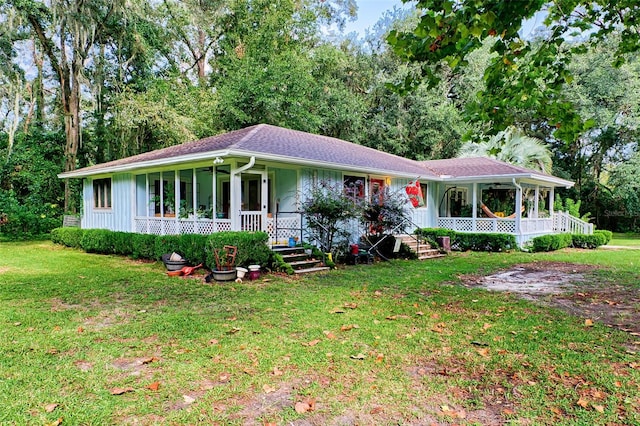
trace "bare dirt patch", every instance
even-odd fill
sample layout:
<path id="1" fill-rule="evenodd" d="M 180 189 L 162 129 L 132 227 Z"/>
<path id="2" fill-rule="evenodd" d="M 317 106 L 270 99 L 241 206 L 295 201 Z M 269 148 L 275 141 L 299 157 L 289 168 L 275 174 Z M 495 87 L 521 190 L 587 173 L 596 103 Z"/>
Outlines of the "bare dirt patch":
<path id="1" fill-rule="evenodd" d="M 640 332 L 640 295 L 637 290 L 608 282 L 606 284 L 600 283 L 595 274 L 597 268 L 593 266 L 558 262 L 538 262 L 528 264 L 516 265 L 510 269 L 488 276 L 462 276 L 463 285 L 484 288 L 491 291 L 500 291 L 512 293 L 520 297 L 554 307 L 576 316 L 590 319 L 635 335 Z"/>

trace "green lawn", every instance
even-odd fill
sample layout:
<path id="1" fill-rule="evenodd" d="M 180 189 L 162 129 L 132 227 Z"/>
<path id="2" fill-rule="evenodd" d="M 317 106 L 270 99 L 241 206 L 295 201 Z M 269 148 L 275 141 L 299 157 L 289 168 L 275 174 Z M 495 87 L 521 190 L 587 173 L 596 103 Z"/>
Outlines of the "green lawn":
<path id="1" fill-rule="evenodd" d="M 614 233 L 611 241 L 610 241 L 609 245 L 613 245 L 635 247 L 640 247 L 640 234 L 634 233 Z"/>
<path id="2" fill-rule="evenodd" d="M 275 276 L 252 282 L 207 285 L 200 279 L 167 278 L 160 264 L 136 262 L 118 257 L 93 255 L 44 243 L 0 243 L 0 424 L 91 424 L 390 424 L 640 424 L 640 365 L 637 353 L 640 338 L 598 324 L 586 327 L 585 320 L 503 294 L 460 286 L 460 274 L 483 274 L 518 263 L 545 260 L 593 264 L 602 269 L 591 275 L 592 282 L 639 287 L 640 276 L 636 251 L 566 251 L 550 254 L 458 254 L 432 261 L 400 261 L 348 268 L 299 279 Z"/>

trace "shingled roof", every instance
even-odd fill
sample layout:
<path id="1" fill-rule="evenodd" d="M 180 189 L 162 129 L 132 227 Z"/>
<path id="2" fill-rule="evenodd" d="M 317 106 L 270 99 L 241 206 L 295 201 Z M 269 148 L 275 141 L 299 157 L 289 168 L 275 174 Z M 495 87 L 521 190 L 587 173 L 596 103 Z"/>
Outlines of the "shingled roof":
<path id="1" fill-rule="evenodd" d="M 513 165 L 499 160 L 483 157 L 473 157 L 471 158 L 462 158 L 422 161 L 421 163 L 433 173 L 446 180 L 477 180 L 483 178 L 494 178 L 498 177 L 507 178 L 529 178 L 554 183 L 560 186 L 572 186 L 574 183 L 557 177 L 534 170 Z"/>
<path id="2" fill-rule="evenodd" d="M 145 167 L 199 160 L 213 159 L 218 156 L 226 155 L 235 156 L 256 156 L 256 158 L 305 164 L 323 167 L 347 169 L 409 177 L 438 178 L 418 162 L 339 139 L 263 124 L 261 124 L 203 139 L 145 153 L 64 173 L 59 177 L 79 177 L 97 174 L 140 169 Z"/>

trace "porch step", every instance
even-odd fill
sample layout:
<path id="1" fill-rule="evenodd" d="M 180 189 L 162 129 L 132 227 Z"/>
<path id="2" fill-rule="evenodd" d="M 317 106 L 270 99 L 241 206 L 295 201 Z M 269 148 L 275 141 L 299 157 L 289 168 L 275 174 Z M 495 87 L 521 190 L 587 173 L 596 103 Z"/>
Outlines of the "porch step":
<path id="1" fill-rule="evenodd" d="M 316 267 L 300 269 L 294 269 L 294 273 L 297 274 L 303 274 L 321 272 L 330 270 L 330 268 L 328 267 L 323 267 L 320 266 Z"/>
<path id="2" fill-rule="evenodd" d="M 318 272 L 329 270 L 330 268 L 323 266 L 319 266 L 322 264 L 322 260 L 316 259 L 305 253 L 305 247 L 272 246 L 272 251 L 281 255 L 284 261 L 290 265 L 294 270 L 294 274 L 302 274 Z"/>
<path id="3" fill-rule="evenodd" d="M 432 248 L 429 243 L 423 242 L 419 243 L 413 236 L 404 234 L 399 235 L 395 235 L 395 238 L 399 239 L 406 245 L 410 248 L 410 250 L 417 254 L 419 260 L 422 260 L 443 257 L 446 256 L 437 249 Z"/>

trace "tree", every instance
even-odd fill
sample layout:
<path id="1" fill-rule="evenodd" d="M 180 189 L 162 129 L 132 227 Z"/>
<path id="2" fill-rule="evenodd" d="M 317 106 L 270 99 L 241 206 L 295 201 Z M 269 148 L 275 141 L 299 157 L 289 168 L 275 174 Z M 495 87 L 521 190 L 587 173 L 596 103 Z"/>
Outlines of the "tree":
<path id="1" fill-rule="evenodd" d="M 412 32 L 391 31 L 388 40 L 395 52 L 408 61 L 421 63 L 424 78 L 433 86 L 439 79 L 438 70 L 447 67 L 456 72 L 468 64 L 469 54 L 482 46 L 484 41 L 488 40 L 495 55 L 484 72 L 486 87 L 470 110 L 470 117 L 476 121 L 491 123 L 492 131 L 496 132 L 514 124 L 515 111 L 529 111 L 546 122 L 547 127 L 554 128 L 554 137 L 571 143 L 591 124 L 580 119 L 570 102 L 563 96 L 562 89 L 571 78 L 567 68 L 573 54 L 583 51 L 584 46 L 567 42 L 578 36 L 587 36 L 595 43 L 620 30 L 623 42 L 619 44 L 614 53 L 614 65 L 623 64 L 627 53 L 637 51 L 640 46 L 639 20 L 640 6 L 633 0 L 560 1 L 529 0 L 525 1 L 419 0 L 416 7 L 423 12 L 420 21 Z M 520 33 L 524 21 L 539 13 L 546 13 L 545 24 L 547 28 L 538 41 L 525 40 Z M 416 79 L 408 79 L 405 88 L 410 89 L 416 86 Z"/>
<path id="2" fill-rule="evenodd" d="M 113 13 L 124 5 L 124 1 L 89 1 L 55 0 L 49 3 L 33 0 L 7 0 L 10 4 L 19 12 L 36 37 L 56 76 L 59 87 L 59 99 L 66 137 L 64 156 L 64 171 L 71 171 L 76 168 L 78 151 L 81 145 L 82 126 L 81 99 L 82 76 L 86 61 L 94 45 L 97 34 L 104 28 L 103 24 L 108 21 Z M 65 183 L 65 211 L 71 208 L 71 188 L 67 179 Z"/>
<path id="3" fill-rule="evenodd" d="M 498 133 L 486 141 L 477 142 L 471 141 L 464 143 L 457 156 L 461 158 L 470 157 L 485 157 L 494 158 L 512 164 L 550 174 L 552 170 L 552 161 L 551 154 L 548 148 L 541 140 L 525 135 L 523 131 L 514 127 L 510 127 L 505 130 Z"/>
<path id="4" fill-rule="evenodd" d="M 640 226 L 638 222 L 638 212 L 640 212 L 640 152 L 637 152 L 630 160 L 617 166 L 611 171 L 611 175 L 608 183 L 613 189 L 614 198 L 618 200 L 621 204 L 622 210 L 619 215 L 630 219 L 627 229 L 637 231 Z"/>

